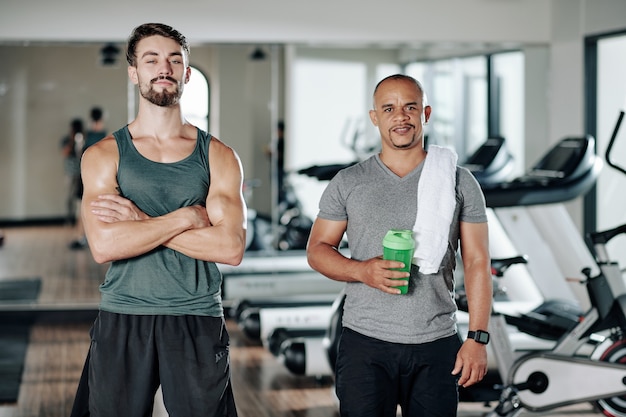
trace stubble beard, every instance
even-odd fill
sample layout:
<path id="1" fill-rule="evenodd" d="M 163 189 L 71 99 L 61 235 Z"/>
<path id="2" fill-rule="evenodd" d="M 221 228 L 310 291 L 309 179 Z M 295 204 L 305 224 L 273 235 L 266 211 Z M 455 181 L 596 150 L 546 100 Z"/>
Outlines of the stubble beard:
<path id="1" fill-rule="evenodd" d="M 152 79 L 146 87 L 140 88 L 140 92 L 141 96 L 153 104 L 162 107 L 167 107 L 179 104 L 182 90 L 180 87 L 180 83 L 171 78 L 167 77 L 165 78 L 177 84 L 176 89 L 172 91 L 163 90 L 162 92 L 158 92 L 153 88 L 153 84 L 160 79 L 158 78 Z"/>
<path id="2" fill-rule="evenodd" d="M 408 143 L 398 144 L 394 141 L 392 134 L 392 132 L 389 133 L 389 138 L 392 145 L 395 149 L 407 149 L 412 147 L 418 142 L 418 138 L 416 133 L 415 133 L 411 136 L 411 140 Z"/>

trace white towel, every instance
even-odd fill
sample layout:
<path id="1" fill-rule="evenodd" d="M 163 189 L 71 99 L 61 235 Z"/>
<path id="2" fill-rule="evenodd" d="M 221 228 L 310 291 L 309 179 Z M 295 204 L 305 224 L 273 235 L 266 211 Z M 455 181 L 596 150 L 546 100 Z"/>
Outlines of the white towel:
<path id="1" fill-rule="evenodd" d="M 419 201 L 415 225 L 413 229 L 416 242 L 413 263 L 420 267 L 420 272 L 424 274 L 432 274 L 438 271 L 448 246 L 449 232 L 456 203 L 455 191 L 456 183 L 456 170 L 457 156 L 455 152 L 450 149 L 430 144 L 418 185 L 417 201 Z"/>

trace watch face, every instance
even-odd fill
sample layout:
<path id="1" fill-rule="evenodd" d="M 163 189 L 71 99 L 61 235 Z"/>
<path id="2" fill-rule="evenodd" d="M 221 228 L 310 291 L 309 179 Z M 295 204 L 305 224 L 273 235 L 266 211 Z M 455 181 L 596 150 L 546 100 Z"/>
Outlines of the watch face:
<path id="1" fill-rule="evenodd" d="M 490 341 L 489 340 L 490 337 L 488 332 L 480 330 L 476 330 L 478 331 L 469 331 L 468 334 L 468 338 L 472 338 L 473 339 L 477 342 L 482 344 L 486 344 Z"/>
<path id="2" fill-rule="evenodd" d="M 486 344 L 489 342 L 489 333 L 488 333 L 481 331 L 477 331 L 476 334 L 476 340 L 481 343 Z"/>

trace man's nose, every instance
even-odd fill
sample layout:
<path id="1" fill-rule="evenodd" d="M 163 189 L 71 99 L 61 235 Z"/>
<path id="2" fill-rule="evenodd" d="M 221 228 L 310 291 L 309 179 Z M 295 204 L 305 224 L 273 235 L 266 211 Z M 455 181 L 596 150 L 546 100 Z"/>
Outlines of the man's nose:
<path id="1" fill-rule="evenodd" d="M 396 112 L 395 117 L 397 120 L 404 120 L 408 118 L 409 118 L 409 116 L 408 111 L 407 111 L 403 108 L 401 108 Z"/>
<path id="2" fill-rule="evenodd" d="M 160 65 L 158 73 L 161 76 L 171 75 L 172 71 L 171 66 L 168 61 Z"/>

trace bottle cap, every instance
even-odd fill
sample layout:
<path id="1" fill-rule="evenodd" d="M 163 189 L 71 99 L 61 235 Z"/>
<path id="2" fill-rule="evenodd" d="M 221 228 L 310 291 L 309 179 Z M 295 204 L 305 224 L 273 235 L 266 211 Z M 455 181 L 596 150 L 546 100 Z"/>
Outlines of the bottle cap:
<path id="1" fill-rule="evenodd" d="M 415 244 L 412 235 L 412 230 L 392 229 L 388 231 L 383 240 L 383 246 L 388 247 L 386 248 L 397 250 L 409 250 L 414 248 Z"/>

